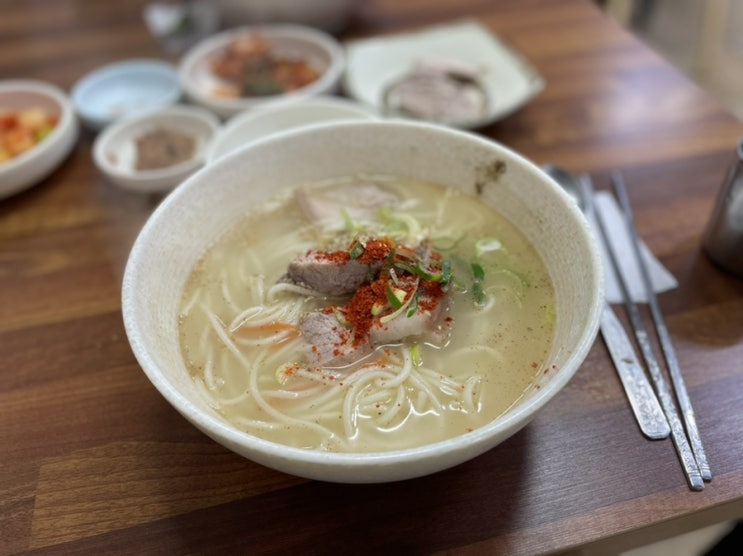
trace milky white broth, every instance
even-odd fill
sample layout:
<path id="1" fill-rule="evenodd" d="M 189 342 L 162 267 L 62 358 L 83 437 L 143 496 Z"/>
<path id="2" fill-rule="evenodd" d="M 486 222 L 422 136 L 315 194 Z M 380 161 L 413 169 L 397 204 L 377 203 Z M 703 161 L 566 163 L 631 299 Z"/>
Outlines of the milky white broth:
<path id="1" fill-rule="evenodd" d="M 451 313 L 453 324 L 449 342 L 442 348 L 410 341 L 376 350 L 368 359 L 349 369 L 319 369 L 301 365 L 301 373 L 282 373 L 288 363 L 302 363 L 294 349 L 303 339 L 285 323 L 296 324 L 303 313 L 330 304 L 330 300 L 281 291 L 269 299 L 271 288 L 285 272 L 290 259 L 310 249 L 327 249 L 329 239 L 308 222 L 294 196 L 287 191 L 253 211 L 214 243 L 191 272 L 181 301 L 179 326 L 181 349 L 194 382 L 212 406 L 236 427 L 258 437 L 295 447 L 346 452 L 371 452 L 404 449 L 439 441 L 470 431 L 499 417 L 533 387 L 535 378 L 546 370 L 544 364 L 553 339 L 555 323 L 554 292 L 546 268 L 533 247 L 511 223 L 477 199 L 455 189 L 408 179 L 364 176 L 399 196 L 402 201 L 384 215 L 384 230 L 407 237 L 428 237 L 443 256 L 455 261 Z M 474 303 L 470 262 L 477 262 L 484 271 L 482 303 Z M 239 321 L 268 323 L 258 332 L 244 335 Z M 316 185 L 323 188 L 347 185 L 362 178 L 356 176 Z"/>

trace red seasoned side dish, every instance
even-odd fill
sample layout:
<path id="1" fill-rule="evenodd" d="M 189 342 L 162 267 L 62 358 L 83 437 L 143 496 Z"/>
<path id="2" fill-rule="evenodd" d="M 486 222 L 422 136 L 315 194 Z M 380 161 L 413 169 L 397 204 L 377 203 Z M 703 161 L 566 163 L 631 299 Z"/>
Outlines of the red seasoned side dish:
<path id="1" fill-rule="evenodd" d="M 50 114 L 42 108 L 34 107 L 17 110 L 5 110 L 0 106 L 0 165 L 29 150 L 42 141 L 54 128 L 57 124 L 58 118 Z"/>
<path id="2" fill-rule="evenodd" d="M 277 55 L 271 51 L 271 46 L 263 37 L 256 35 L 243 35 L 230 42 L 222 53 L 212 61 L 211 69 L 224 83 L 214 93 L 231 98 L 275 95 L 295 90 L 305 86 L 318 79 L 320 73 L 305 60 Z"/>

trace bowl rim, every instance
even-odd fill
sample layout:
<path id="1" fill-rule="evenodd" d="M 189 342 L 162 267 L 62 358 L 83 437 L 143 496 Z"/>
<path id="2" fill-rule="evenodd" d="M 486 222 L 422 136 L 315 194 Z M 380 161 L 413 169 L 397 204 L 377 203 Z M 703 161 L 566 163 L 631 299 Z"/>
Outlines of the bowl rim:
<path id="1" fill-rule="evenodd" d="M 345 67 L 345 53 L 341 44 L 331 35 L 319 29 L 298 24 L 282 23 L 266 23 L 260 24 L 246 25 L 229 29 L 203 39 L 190 48 L 183 56 L 178 66 L 178 76 L 180 84 L 185 93 L 199 103 L 212 106 L 221 111 L 238 111 L 269 103 L 289 102 L 293 99 L 305 98 L 326 92 L 334 87 L 340 80 Z M 241 97 L 230 99 L 216 97 L 196 86 L 189 77 L 194 66 L 241 34 L 256 33 L 256 31 L 270 38 L 292 37 L 319 46 L 329 55 L 330 62 L 325 71 L 314 81 L 292 92 L 262 97 Z"/>
<path id="2" fill-rule="evenodd" d="M 348 119 L 373 120 L 378 120 L 379 116 L 372 107 L 349 98 L 327 95 L 323 94 L 300 99 L 293 102 L 286 102 L 266 103 L 238 113 L 231 117 L 222 125 L 208 149 L 206 159 L 209 165 L 240 148 L 218 155 L 217 151 L 225 140 L 229 139 L 237 130 L 258 120 L 268 119 L 275 115 L 290 112 L 297 112 L 318 107 L 324 108 L 339 109 L 349 115 Z M 281 132 L 325 122 L 319 120 L 315 122 L 296 125 L 286 129 L 280 129 L 250 140 L 247 144 L 263 140 Z M 341 118 L 326 121 L 339 122 Z"/>
<path id="3" fill-rule="evenodd" d="M 271 461 L 300 463 L 313 467 L 305 475 L 292 471 L 288 473 L 313 478 L 316 467 L 330 466 L 352 471 L 364 468 L 408 463 L 475 450 L 474 456 L 490 448 L 490 440 L 498 436 L 497 431 L 510 431 L 507 437 L 523 428 L 573 377 L 589 352 L 597 335 L 604 302 L 603 268 L 597 243 L 583 214 L 567 194 L 537 165 L 508 147 L 470 132 L 427 122 L 399 120 L 327 122 L 281 132 L 228 154 L 190 177 L 158 206 L 144 225 L 131 250 L 125 269 L 122 285 L 122 311 L 125 328 L 132 350 L 142 369 L 161 395 L 188 420 L 213 438 L 244 448 L 252 454 L 257 453 Z M 351 128 L 360 126 L 379 127 L 393 133 L 398 126 L 438 135 L 444 135 L 494 149 L 514 160 L 542 178 L 564 202 L 564 207 L 580 224 L 589 246 L 588 264 L 594 277 L 589 314 L 578 343 L 572 348 L 568 363 L 542 387 L 531 395 L 529 403 L 512 408 L 489 423 L 454 437 L 416 447 L 386 451 L 346 453 L 303 449 L 273 442 L 236 429 L 224 421 L 207 414 L 184 397 L 150 358 L 145 339 L 137 328 L 132 301 L 137 294 L 135 285 L 142 280 L 140 262 L 159 220 L 168 214 L 193 188 L 198 188 L 201 174 L 215 171 L 215 167 L 232 164 L 248 150 L 269 148 L 295 136 L 313 135 L 325 128 Z M 354 481 L 341 478 L 337 482 L 384 482 L 392 479 Z M 410 478 L 428 473 L 406 473 L 404 478 Z M 265 464 L 280 470 L 278 465 Z"/>
<path id="4" fill-rule="evenodd" d="M 77 138 L 77 120 L 72 102 L 63 89 L 51 83 L 35 79 L 8 79 L 0 81 L 0 94 L 32 92 L 50 98 L 59 108 L 59 120 L 50 134 L 42 141 L 26 151 L 0 165 L 0 198 L 11 195 L 29 187 L 44 178 L 34 178 L 12 186 L 4 190 L 3 178 L 10 176 L 47 156 L 69 137 Z M 69 149 L 64 149 L 60 154 L 58 161 L 50 162 L 53 166 L 57 162 L 61 162 L 74 146 L 74 139 L 70 141 Z"/>
<path id="5" fill-rule="evenodd" d="M 105 150 L 109 143 L 119 135 L 146 123 L 155 122 L 159 119 L 174 116 L 180 119 L 196 121 L 206 124 L 210 131 L 208 144 L 214 138 L 220 126 L 218 118 L 208 110 L 199 107 L 183 105 L 175 105 L 163 109 L 144 112 L 128 118 L 124 118 L 106 127 L 95 139 L 92 151 L 94 161 L 99 170 L 110 176 L 125 179 L 131 182 L 145 183 L 153 180 L 177 176 L 196 168 L 204 162 L 198 156 L 174 165 L 158 169 L 134 171 L 129 172 L 122 170 L 117 166 L 110 163 L 105 154 Z M 210 146 L 208 145 L 204 149 L 204 155 Z"/>
<path id="6" fill-rule="evenodd" d="M 82 101 L 82 95 L 91 90 L 101 82 L 113 75 L 135 75 L 143 70 L 155 71 L 170 81 L 171 89 L 168 93 L 156 99 L 156 103 L 146 110 L 152 110 L 172 105 L 177 102 L 182 93 L 180 82 L 177 75 L 176 67 L 166 60 L 155 58 L 130 58 L 116 61 L 103 65 L 92 70 L 75 82 L 71 89 L 70 96 L 75 110 L 84 121 L 97 128 L 102 128 L 124 116 L 101 116 L 89 110 Z"/>

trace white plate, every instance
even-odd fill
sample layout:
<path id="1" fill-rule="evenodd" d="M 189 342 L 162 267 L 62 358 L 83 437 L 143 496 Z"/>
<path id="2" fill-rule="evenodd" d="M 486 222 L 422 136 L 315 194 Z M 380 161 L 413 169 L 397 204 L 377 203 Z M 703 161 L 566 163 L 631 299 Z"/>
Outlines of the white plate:
<path id="1" fill-rule="evenodd" d="M 481 118 L 459 127 L 478 128 L 498 120 L 517 110 L 543 89 L 544 81 L 534 68 L 517 53 L 498 39 L 493 33 L 474 21 L 464 21 L 455 24 L 438 26 L 409 34 L 371 38 L 346 43 L 347 69 L 343 86 L 346 93 L 361 102 L 374 107 L 381 113 L 385 112 L 384 98 L 387 88 L 410 72 L 419 60 L 435 58 L 454 59 L 481 69 L 480 82 L 488 98 L 488 104 Z"/>

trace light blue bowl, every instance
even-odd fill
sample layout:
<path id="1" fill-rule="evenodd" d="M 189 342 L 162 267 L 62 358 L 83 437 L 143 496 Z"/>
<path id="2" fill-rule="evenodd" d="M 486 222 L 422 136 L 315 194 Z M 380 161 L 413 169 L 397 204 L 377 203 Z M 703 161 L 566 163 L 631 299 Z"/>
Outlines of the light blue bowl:
<path id="1" fill-rule="evenodd" d="M 101 129 L 116 119 L 171 106 L 179 100 L 181 93 L 177 72 L 173 65 L 160 60 L 140 59 L 133 59 L 104 66 L 86 75 L 73 86 L 71 93 L 72 102 L 78 115 L 85 125 L 94 130 Z"/>

